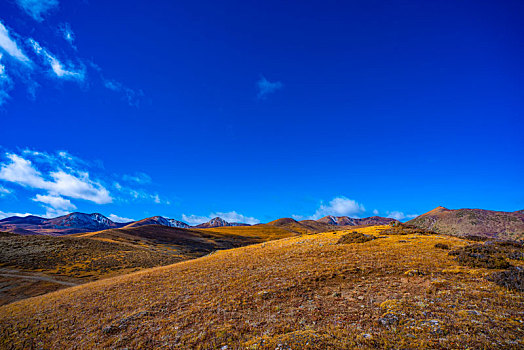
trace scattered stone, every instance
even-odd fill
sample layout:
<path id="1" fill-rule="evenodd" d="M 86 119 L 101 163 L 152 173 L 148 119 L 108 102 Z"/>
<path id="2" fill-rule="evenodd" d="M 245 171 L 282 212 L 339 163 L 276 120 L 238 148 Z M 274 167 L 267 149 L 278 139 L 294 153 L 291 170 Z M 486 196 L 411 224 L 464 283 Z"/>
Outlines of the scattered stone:
<path id="1" fill-rule="evenodd" d="M 399 320 L 397 316 L 393 313 L 389 312 L 387 313 L 386 313 L 378 320 L 380 324 L 386 327 L 394 326 L 394 325 L 398 324 Z"/>
<path id="2" fill-rule="evenodd" d="M 104 334 L 113 334 L 119 331 L 120 329 L 119 327 L 112 325 L 111 325 L 103 328 L 102 331 Z"/>
<path id="3" fill-rule="evenodd" d="M 404 271 L 404 275 L 411 276 L 422 276 L 427 274 L 417 269 L 411 269 L 413 270 L 409 270 L 405 272 Z"/>

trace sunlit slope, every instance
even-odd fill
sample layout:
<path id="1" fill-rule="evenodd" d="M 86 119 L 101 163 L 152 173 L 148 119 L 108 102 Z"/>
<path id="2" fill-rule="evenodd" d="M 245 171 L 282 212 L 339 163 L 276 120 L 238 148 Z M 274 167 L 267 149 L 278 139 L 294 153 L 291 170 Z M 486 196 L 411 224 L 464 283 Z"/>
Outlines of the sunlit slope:
<path id="1" fill-rule="evenodd" d="M 338 231 L 289 238 L 215 253 L 201 258 L 75 287 L 0 307 L 0 348 L 29 348 L 33 346 L 44 348 L 143 348 L 216 349 L 228 344 L 228 349 L 246 348 L 253 349 L 336 349 L 389 347 L 397 348 L 518 348 L 523 346 L 524 295 L 500 287 L 484 278 L 491 270 L 459 266 L 447 250 L 434 247 L 437 242 L 455 248 L 471 243 L 458 238 L 430 235 L 396 235 L 352 244 L 336 244 L 346 231 Z M 357 231 L 374 236 L 380 236 L 381 227 L 367 227 Z"/>
<path id="2" fill-rule="evenodd" d="M 171 264 L 186 259 L 187 257 L 168 251 L 145 246 L 123 244 L 115 241 L 100 241 L 69 236 L 57 237 L 38 235 L 28 235 L 4 234 L 0 233 L 0 305 L 32 296 L 40 295 L 66 287 L 72 284 L 78 284 L 152 267 Z"/>

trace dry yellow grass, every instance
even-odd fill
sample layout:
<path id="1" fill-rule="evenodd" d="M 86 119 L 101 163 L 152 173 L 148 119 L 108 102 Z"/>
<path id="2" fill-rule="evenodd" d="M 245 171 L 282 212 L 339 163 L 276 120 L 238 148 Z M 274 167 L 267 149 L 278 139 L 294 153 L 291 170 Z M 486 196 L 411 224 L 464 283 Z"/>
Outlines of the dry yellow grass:
<path id="1" fill-rule="evenodd" d="M 87 348 L 257 349 L 313 349 L 386 348 L 523 348 L 524 294 L 506 290 L 483 278 L 490 271 L 458 266 L 446 250 L 434 248 L 436 243 L 443 243 L 455 248 L 469 243 L 457 238 L 429 235 L 388 236 L 363 243 L 336 244 L 345 231 L 338 231 L 290 238 L 219 252 L 197 259 L 95 282 L 14 303 L 0 308 L 0 348 Z M 382 227 L 371 227 L 356 230 L 365 234 L 381 236 Z"/>

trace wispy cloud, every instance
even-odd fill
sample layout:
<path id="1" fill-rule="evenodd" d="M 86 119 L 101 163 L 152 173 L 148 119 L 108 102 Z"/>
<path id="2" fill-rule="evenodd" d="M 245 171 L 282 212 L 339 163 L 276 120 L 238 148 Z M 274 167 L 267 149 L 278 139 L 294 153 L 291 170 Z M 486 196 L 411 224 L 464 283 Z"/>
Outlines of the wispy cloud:
<path id="1" fill-rule="evenodd" d="M 133 107 L 137 107 L 140 105 L 141 101 L 144 97 L 144 93 L 140 90 L 134 90 L 130 88 L 115 80 L 104 79 L 104 86 L 108 89 L 112 91 L 120 93 L 124 99 L 129 105 Z"/>
<path id="2" fill-rule="evenodd" d="M 12 39 L 7 29 L 0 20 L 0 48 L 4 51 L 9 55 L 17 60 L 26 64 L 30 64 L 31 61 L 20 48 L 16 41 Z"/>
<path id="3" fill-rule="evenodd" d="M 316 220 L 322 217 L 331 215 L 334 216 L 340 216 L 359 217 L 359 215 L 365 212 L 365 207 L 361 204 L 354 200 L 347 198 L 343 196 L 339 196 L 334 198 L 325 205 L 322 201 L 319 207 L 313 215 L 309 216 L 305 216 L 293 215 L 294 219 L 305 219 Z"/>
<path id="4" fill-rule="evenodd" d="M 260 99 L 265 99 L 268 95 L 273 93 L 277 91 L 278 90 L 282 89 L 283 85 L 281 82 L 278 81 L 274 82 L 270 82 L 263 76 L 257 81 L 258 93 L 257 97 Z"/>
<path id="5" fill-rule="evenodd" d="M 51 10 L 57 8 L 59 4 L 58 0 L 16 0 L 17 4 L 29 15 L 34 19 L 39 22 L 43 21 L 43 16 Z"/>
<path id="6" fill-rule="evenodd" d="M 5 70 L 5 65 L 2 64 L 3 53 L 0 53 L 0 106 L 2 106 L 10 97 L 9 92 L 12 88 L 12 82 L 10 78 L 7 74 Z"/>
<path id="7" fill-rule="evenodd" d="M 75 39 L 75 35 L 69 23 L 64 23 L 60 25 L 58 29 L 63 38 L 76 50 L 76 47 L 74 43 Z"/>
<path id="8" fill-rule="evenodd" d="M 2 186 L 0 186 L 0 197 L 6 196 L 7 195 L 11 193 L 11 191 Z"/>
<path id="9" fill-rule="evenodd" d="M 41 45 L 33 39 L 29 39 L 28 41 L 32 47 L 35 53 L 43 58 L 45 62 L 49 65 L 54 73 L 58 78 L 81 81 L 84 81 L 86 74 L 85 67 L 77 68 L 73 68 L 70 64 L 66 66 L 61 62 L 45 48 L 41 47 Z"/>
<path id="10" fill-rule="evenodd" d="M 26 85 L 30 96 L 35 99 L 37 87 L 41 85 L 38 78 L 43 75 L 56 79 L 74 81 L 82 83 L 88 80 L 88 68 L 93 68 L 98 74 L 99 81 L 102 87 L 119 94 L 129 106 L 138 107 L 143 102 L 145 95 L 141 89 L 133 89 L 116 80 L 106 78 L 102 72 L 102 68 L 93 62 L 81 57 L 63 57 L 63 52 L 60 58 L 33 38 L 24 38 L 9 29 L 0 20 L 0 54 L 7 54 L 0 57 L 0 105 L 4 104 L 10 97 L 10 92 L 15 84 L 14 78 Z M 75 35 L 69 23 L 64 23 L 59 26 L 58 31 L 76 52 Z M 52 8 L 45 5 L 39 7 L 39 3 L 55 3 L 51 1 L 19 1 L 19 4 L 27 5 L 26 9 L 39 8 L 35 13 L 40 19 L 44 8 Z M 30 47 L 37 58 L 26 55 L 23 49 L 24 45 L 20 45 L 19 41 Z M 50 74 L 41 75 L 42 72 Z M 17 62 L 16 66 L 11 62 Z"/>
<path id="11" fill-rule="evenodd" d="M 235 222 L 252 224 L 257 224 L 261 221 L 253 217 L 250 217 L 240 214 L 235 211 L 229 212 L 218 212 L 212 213 L 207 216 L 187 215 L 183 214 L 181 219 L 191 225 L 195 225 L 203 223 L 209 221 L 215 217 L 219 217 L 230 223 Z"/>
<path id="12" fill-rule="evenodd" d="M 123 223 L 125 223 L 135 221 L 135 220 L 131 218 L 121 217 L 114 214 L 111 214 L 107 217 L 114 222 Z"/>
<path id="13" fill-rule="evenodd" d="M 122 177 L 124 181 L 133 182 L 140 184 L 144 184 L 151 183 L 151 177 L 148 175 L 142 172 L 137 172 L 136 174 L 130 175 L 126 174 L 122 176 Z"/>

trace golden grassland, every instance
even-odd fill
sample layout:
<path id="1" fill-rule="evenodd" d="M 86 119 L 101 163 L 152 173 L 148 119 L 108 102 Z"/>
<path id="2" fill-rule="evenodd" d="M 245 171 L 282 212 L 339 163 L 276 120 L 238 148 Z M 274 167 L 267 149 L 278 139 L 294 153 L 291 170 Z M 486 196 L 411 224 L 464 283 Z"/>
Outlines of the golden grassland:
<path id="1" fill-rule="evenodd" d="M 336 244 L 349 230 L 299 236 L 218 252 L 204 257 L 65 289 L 0 307 L 0 349 L 104 348 L 243 349 L 323 349 L 384 348 L 524 348 L 524 294 L 500 287 L 484 278 L 494 270 L 460 266 L 448 250 L 434 247 L 437 243 L 455 249 L 472 243 L 462 239 L 435 235 L 383 235 L 381 231 L 386 228 L 377 226 L 353 230 L 376 238 L 362 243 Z M 522 261 L 512 261 L 513 265 L 522 265 Z"/>
<path id="2" fill-rule="evenodd" d="M 25 236 L 4 233 L 0 235 L 0 305 L 68 287 L 61 281 L 78 284 L 127 273 L 147 268 L 172 264 L 180 261 L 197 258 L 217 250 L 238 247 L 294 235 L 296 234 L 280 228 L 258 226 L 238 228 L 232 227 L 221 230 L 183 229 L 154 225 L 115 229 L 57 237 L 39 235 Z"/>

